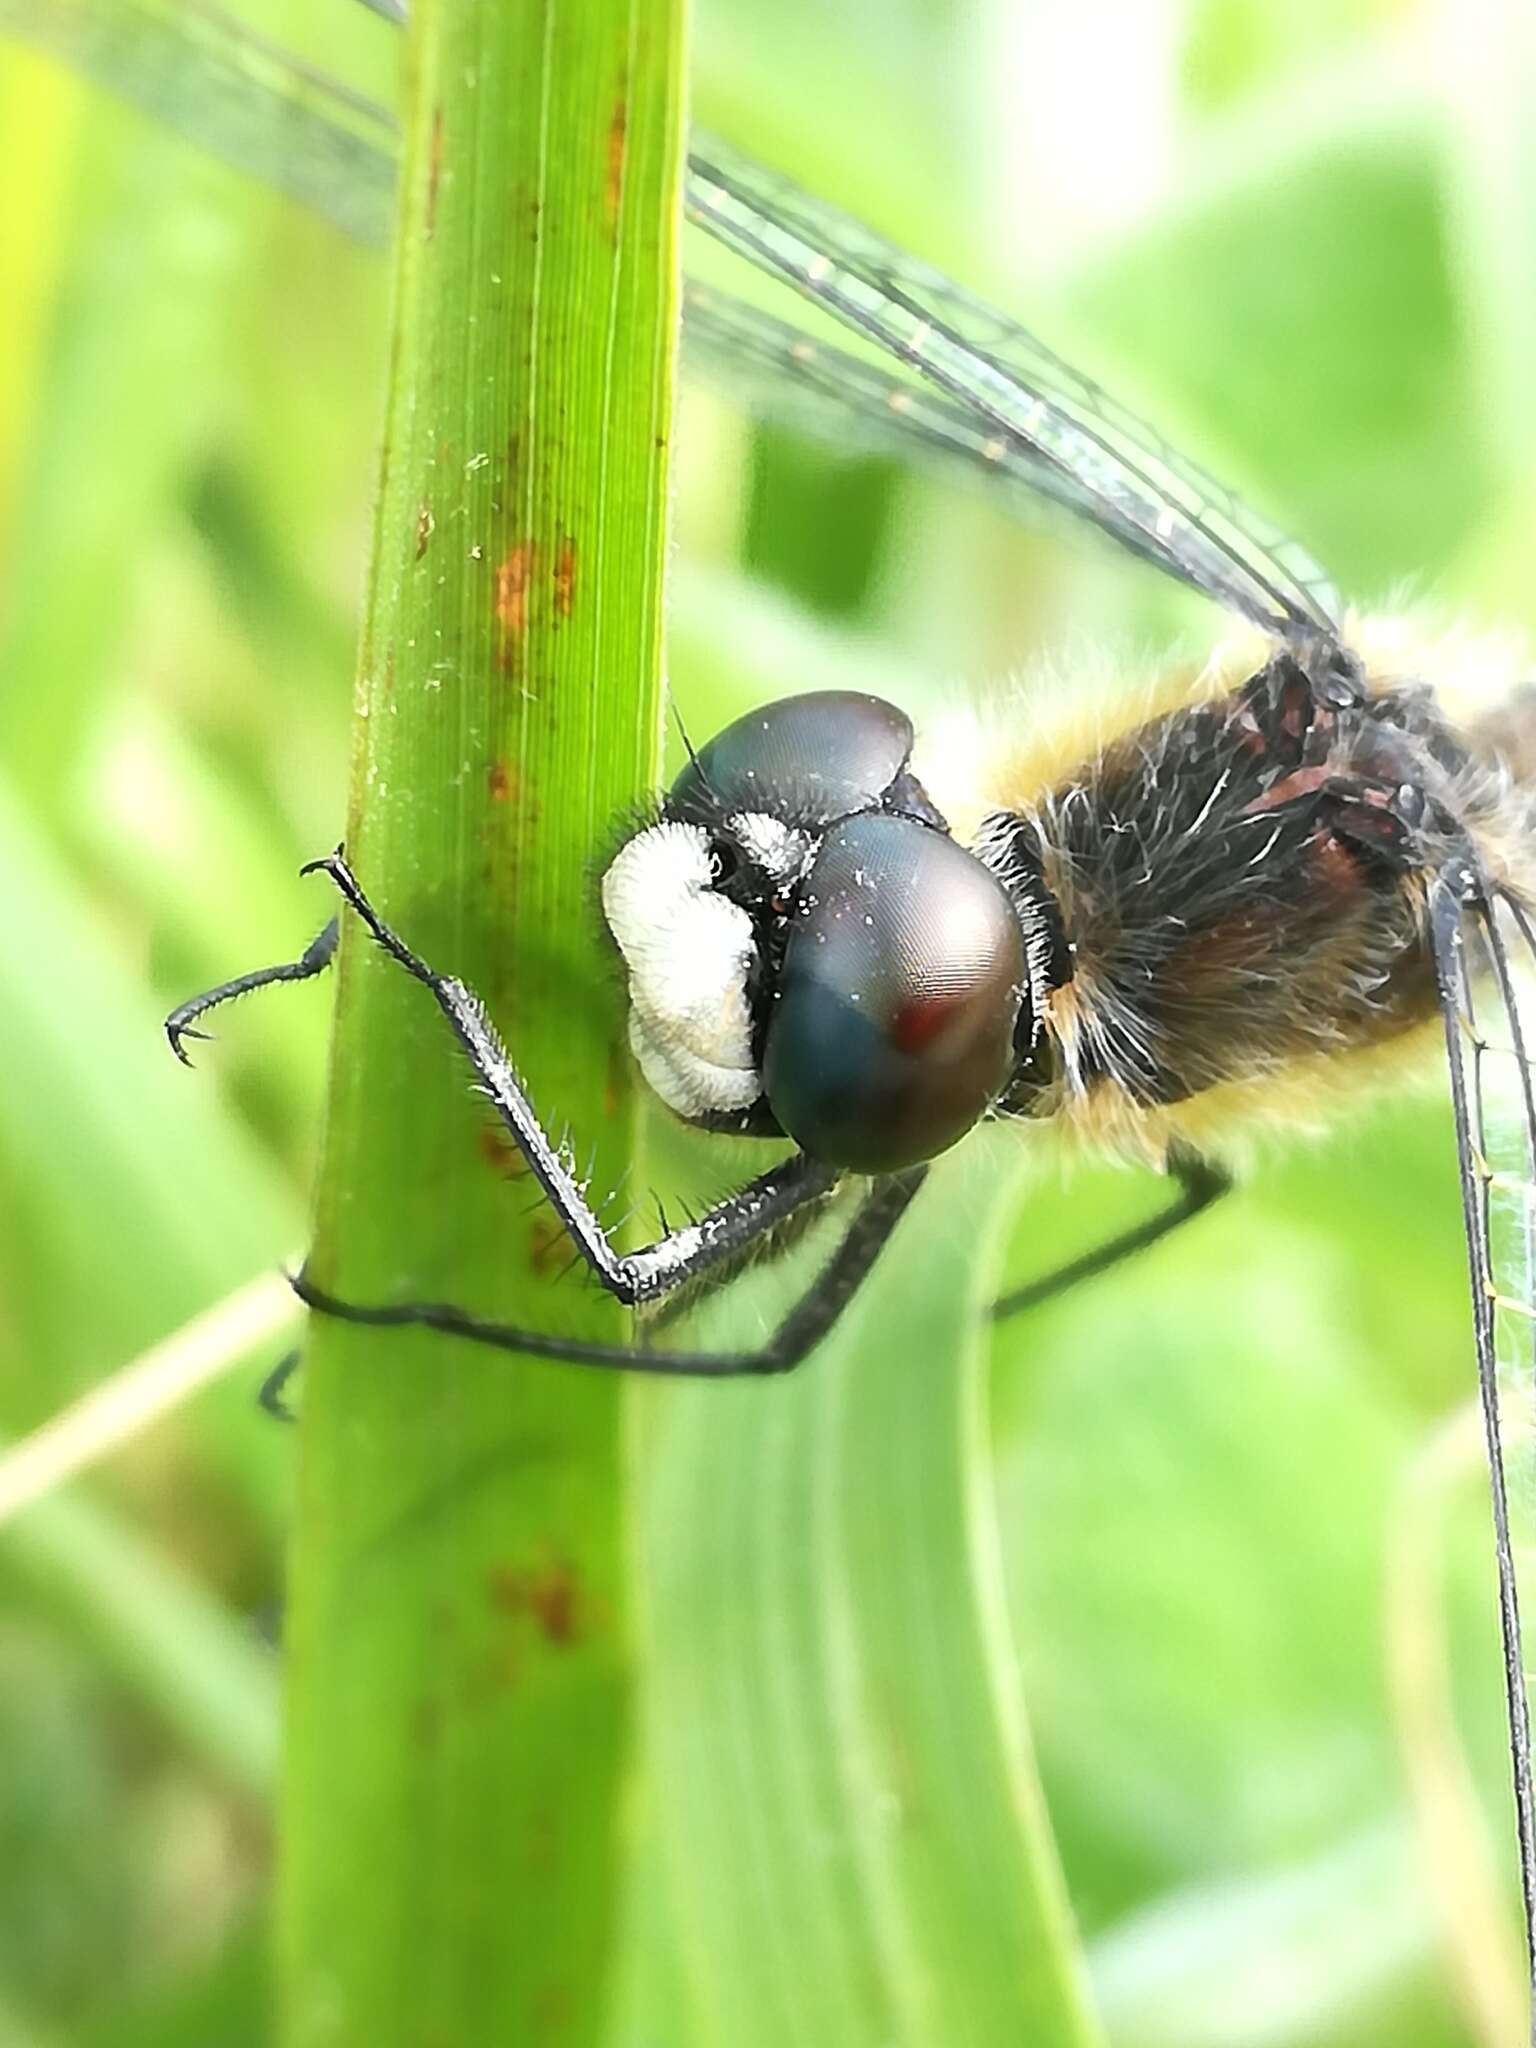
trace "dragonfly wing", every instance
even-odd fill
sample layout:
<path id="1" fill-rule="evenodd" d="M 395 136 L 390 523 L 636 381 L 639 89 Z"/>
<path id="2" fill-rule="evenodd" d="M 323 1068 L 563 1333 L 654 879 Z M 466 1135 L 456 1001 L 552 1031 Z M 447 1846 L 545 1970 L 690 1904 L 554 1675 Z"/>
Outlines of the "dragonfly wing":
<path id="1" fill-rule="evenodd" d="M 1024 516 L 1043 514 L 1053 505 L 1086 519 L 1128 551 L 1163 567 L 1162 553 L 1148 544 L 1139 527 L 1101 502 L 1090 501 L 1074 478 L 949 395 L 807 335 L 803 329 L 721 291 L 690 281 L 685 285 L 683 338 L 688 361 L 759 417 L 823 441 L 840 450 L 921 462 L 939 473 L 989 483 Z"/>
<path id="2" fill-rule="evenodd" d="M 1498 899 L 1470 863 L 1438 876 L 1430 894 L 1431 937 L 1449 1061 L 1462 1205 L 1467 1244 L 1480 1404 L 1491 1480 L 1503 1656 L 1527 1950 L 1536 1987 L 1536 1791 L 1533 1787 L 1531 1721 L 1522 1647 L 1518 1584 L 1536 1567 L 1536 1503 L 1531 1486 L 1533 1395 L 1536 1391 L 1536 1267 L 1536 1117 L 1529 1037 L 1521 1021 L 1536 992 L 1536 933 L 1523 906 Z"/>
<path id="3" fill-rule="evenodd" d="M 910 385 L 837 350 L 822 350 L 823 394 L 869 435 L 883 417 L 882 447 L 921 448 L 1004 480 L 1090 520 L 1118 543 L 1279 636 L 1305 643 L 1335 639 L 1337 600 L 1318 565 L 1018 325 L 936 271 L 722 143 L 703 139 L 689 155 L 688 194 L 693 215 L 755 267 L 784 278 L 924 380 Z M 31 32 L 38 41 L 212 152 L 277 186 L 365 243 L 387 239 L 398 144 L 392 116 L 225 17 L 193 10 L 147 27 L 153 57 L 130 72 L 47 17 Z M 754 321 L 760 371 L 777 322 L 739 306 L 726 350 L 741 373 L 743 325 Z M 403 19 L 401 0 L 368 0 L 392 21 Z"/>
<path id="4" fill-rule="evenodd" d="M 1336 638 L 1337 596 L 1325 574 L 1300 547 L 1269 527 L 1223 487 L 1176 453 L 1156 432 L 1005 315 L 857 221 L 715 139 L 700 138 L 690 152 L 687 191 L 691 217 L 757 268 L 779 276 L 974 415 L 981 438 L 1003 437 L 1014 450 L 1021 474 L 1054 478 L 1052 495 L 1179 579 L 1283 638 L 1304 643 Z"/>

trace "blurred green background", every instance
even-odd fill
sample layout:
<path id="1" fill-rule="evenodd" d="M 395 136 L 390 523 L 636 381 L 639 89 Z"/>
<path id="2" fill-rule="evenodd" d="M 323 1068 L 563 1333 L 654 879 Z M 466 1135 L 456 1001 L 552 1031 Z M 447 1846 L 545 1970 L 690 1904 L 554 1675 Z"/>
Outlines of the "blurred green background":
<path id="1" fill-rule="evenodd" d="M 327 909 L 296 867 L 335 841 L 344 812 L 350 680 L 383 376 L 384 268 L 376 256 L 12 41 L 0 39 L 0 134 L 11 171 L 0 259 L 0 1426 L 13 1439 L 299 1245 L 321 1103 L 326 991 L 287 992 L 229 1016 L 192 1077 L 170 1061 L 158 1019 L 187 992 L 302 946 Z M 1115 2048 L 1509 2043 L 1516 1928 L 1483 1478 L 1462 1416 L 1472 1385 L 1448 1112 L 1433 1072 L 1422 1089 L 1255 1163 L 1246 1189 L 1159 1252 L 999 1335 L 993 1365 L 988 1514 L 1049 1808 L 1096 1995 Z M 1536 28 L 1518 0 L 1308 0 L 1281 11 L 1260 0 L 697 1 L 696 115 L 1002 301 L 1310 543 L 1352 596 L 1535 626 Z M 282 1535 L 293 1441 L 251 1405 L 280 1337 L 81 1482 L 0 1529 L 0 2045 L 262 2042 Z M 836 460 L 690 385 L 678 432 L 670 685 L 691 733 L 785 689 L 850 681 L 923 709 L 1070 662 L 1126 680 L 1220 623 L 1149 575 L 888 462 Z M 615 2037 L 640 2048 L 738 2040 L 698 1990 L 675 1827 L 667 1904 L 642 1887 Z M 1038 1151 L 1005 1263 L 1019 1279 L 1147 1211 L 1160 1191 L 1121 1171 L 1058 1168 Z M 398 38 L 348 1 L 245 0 L 243 18 L 361 90 L 392 101 Z M 710 1510 L 666 1490 L 688 1466 L 686 1408 L 641 1402 L 646 1557 L 708 1540 Z M 657 1134 L 665 1170 L 703 1199 L 727 1184 L 742 1155 Z M 908 1226 L 942 1238 L 954 1215 L 938 1203 Z M 779 2039 L 838 2040 L 804 2013 Z"/>

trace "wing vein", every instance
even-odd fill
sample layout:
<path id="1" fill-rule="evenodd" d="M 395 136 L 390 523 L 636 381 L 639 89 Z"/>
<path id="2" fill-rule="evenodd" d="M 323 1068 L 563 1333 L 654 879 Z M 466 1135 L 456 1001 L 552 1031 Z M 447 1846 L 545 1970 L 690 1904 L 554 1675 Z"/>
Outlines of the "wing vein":
<path id="1" fill-rule="evenodd" d="M 1536 1993 L 1536 1792 L 1533 1788 L 1530 1708 L 1526 1683 L 1498 1378 L 1495 1263 L 1490 1207 L 1489 1133 L 1483 1065 L 1491 1046 L 1478 1028 L 1467 955 L 1469 935 L 1476 934 L 1511 1031 L 1511 1048 L 1520 1076 L 1522 1147 L 1527 1177 L 1536 1177 L 1536 1108 L 1511 970 L 1490 890 L 1476 868 L 1463 859 L 1436 878 L 1430 899 L 1430 934 L 1447 1048 L 1464 1227 L 1466 1236 L 1480 1404 L 1490 1479 L 1506 1701 L 1528 1965 Z M 1529 948 L 1531 934 L 1518 905 L 1509 904 Z M 1530 1209 L 1526 1203 L 1524 1231 L 1529 1239 Z M 1529 1297 L 1529 1273 L 1521 1281 Z"/>

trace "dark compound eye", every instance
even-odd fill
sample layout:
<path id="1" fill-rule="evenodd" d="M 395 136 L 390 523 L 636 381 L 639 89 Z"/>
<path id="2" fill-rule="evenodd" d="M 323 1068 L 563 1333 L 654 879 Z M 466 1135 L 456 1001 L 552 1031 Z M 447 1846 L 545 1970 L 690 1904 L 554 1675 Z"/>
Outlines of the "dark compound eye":
<path id="1" fill-rule="evenodd" d="M 776 702 L 734 721 L 702 748 L 673 784 L 667 808 L 676 816 L 708 817 L 754 810 L 814 828 L 878 804 L 904 768 L 913 746 L 913 729 L 905 714 L 882 700 L 864 693 L 838 691 L 813 693 Z"/>
<path id="2" fill-rule="evenodd" d="M 778 1122 L 809 1154 L 862 1173 L 888 1172 L 936 1156 L 963 1135 L 996 1099 L 1008 1079 L 1026 973 L 1022 930 L 1009 898 L 992 873 L 952 840 L 907 818 L 871 813 L 845 820 L 828 831 L 802 891 L 763 1048 L 764 1093 Z"/>

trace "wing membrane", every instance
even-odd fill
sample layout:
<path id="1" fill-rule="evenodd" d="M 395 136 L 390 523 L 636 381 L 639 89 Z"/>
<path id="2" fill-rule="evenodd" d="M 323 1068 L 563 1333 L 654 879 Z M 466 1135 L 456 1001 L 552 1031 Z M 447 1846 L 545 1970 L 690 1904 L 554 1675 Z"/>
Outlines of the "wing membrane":
<path id="1" fill-rule="evenodd" d="M 719 294 L 693 293 L 694 355 L 737 388 L 750 373 L 754 405 L 773 416 L 802 424 L 811 396 L 871 446 L 918 451 L 1068 509 L 1141 558 L 1275 633 L 1297 641 L 1334 636 L 1337 598 L 1314 561 L 1011 319 L 845 215 L 716 140 L 701 138 L 689 155 L 688 192 L 692 217 L 758 269 L 785 280 L 917 375 L 918 383 L 806 338 L 787 323 Z M 289 193 L 362 241 L 379 242 L 387 232 L 398 142 L 390 115 L 271 46 L 210 5 L 189 4 L 171 13 L 153 0 L 46 0 L 15 20 L 0 1 L 0 24 L 34 40 L 216 154 Z M 369 0 L 393 20 L 404 14 L 391 0 Z"/>
<path id="2" fill-rule="evenodd" d="M 690 282 L 685 291 L 684 343 L 689 362 L 758 416 L 839 448 L 921 463 L 940 474 L 993 487 L 1021 517 L 1032 518 L 1055 506 L 1090 522 L 1129 552 L 1160 567 L 1166 566 L 1136 526 L 1087 494 L 1072 474 L 1045 462 L 1028 445 L 1000 431 L 957 399 L 809 336 L 801 328 L 713 288 Z"/>
<path id="3" fill-rule="evenodd" d="M 847 215 L 712 138 L 700 138 L 690 153 L 687 187 L 691 217 L 758 269 L 779 276 L 975 415 L 983 436 L 1003 436 L 1016 450 L 1021 476 L 1057 478 L 1051 494 L 1110 532 L 1172 575 L 1284 638 L 1307 641 L 1335 635 L 1336 596 L 1326 576 L 1304 551 L 1258 519 L 1223 487 L 1181 457 L 1155 432 L 1011 319 Z"/>
<path id="4" fill-rule="evenodd" d="M 1499 902 L 1469 865 L 1438 878 L 1431 900 L 1431 931 L 1447 1047 L 1469 1268 L 1480 1402 L 1491 1482 L 1502 1645 L 1527 1951 L 1536 1991 L 1536 1793 L 1533 1789 L 1531 1723 L 1521 1632 L 1519 1587 L 1536 1583 L 1536 1500 L 1532 1455 L 1536 1362 L 1536 1113 L 1526 1018 L 1536 989 L 1536 936 L 1523 906 Z"/>
<path id="5" fill-rule="evenodd" d="M 0 32 L 44 51 L 227 164 L 290 196 L 365 245 L 385 245 L 391 230 L 398 140 L 391 114 L 200 0 L 31 0 L 27 6 L 0 0 Z"/>

